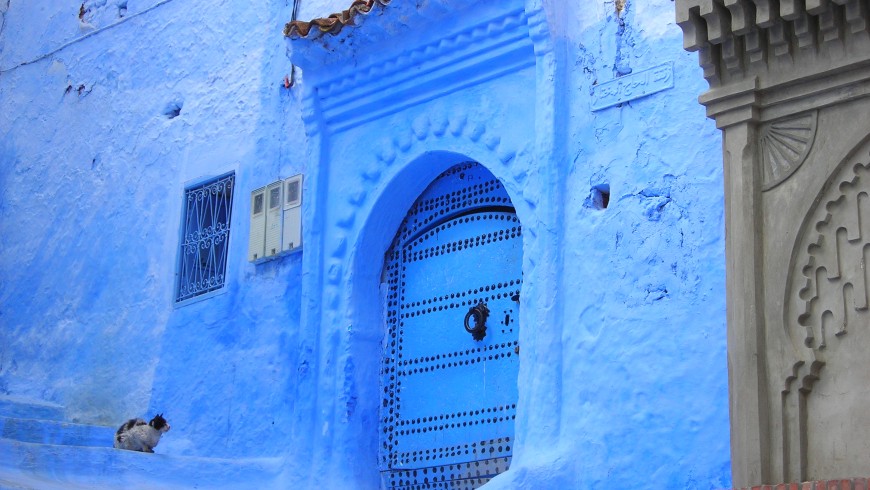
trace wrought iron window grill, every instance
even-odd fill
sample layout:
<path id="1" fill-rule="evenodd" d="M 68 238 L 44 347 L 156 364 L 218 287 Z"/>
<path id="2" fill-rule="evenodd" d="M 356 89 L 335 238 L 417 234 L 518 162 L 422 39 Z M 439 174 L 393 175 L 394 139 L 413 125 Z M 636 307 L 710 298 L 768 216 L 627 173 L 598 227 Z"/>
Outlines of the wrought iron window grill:
<path id="1" fill-rule="evenodd" d="M 225 283 L 228 246 L 232 209 L 235 174 L 231 172 L 200 184 L 185 189 L 182 231 L 177 271 L 175 302 L 180 303 L 222 288 Z"/>

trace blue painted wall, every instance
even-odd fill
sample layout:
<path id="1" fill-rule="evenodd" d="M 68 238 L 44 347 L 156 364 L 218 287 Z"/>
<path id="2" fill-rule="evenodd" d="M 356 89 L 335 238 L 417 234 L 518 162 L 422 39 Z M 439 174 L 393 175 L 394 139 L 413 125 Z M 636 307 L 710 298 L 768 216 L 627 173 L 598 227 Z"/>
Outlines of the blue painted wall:
<path id="1" fill-rule="evenodd" d="M 82 2 L 0 2 L 0 284 L 0 395 L 59 402 L 70 420 L 108 425 L 161 410 L 174 426 L 156 450 L 173 457 L 286 458 L 281 476 L 269 484 L 315 488 L 375 488 L 381 324 L 377 289 L 382 257 L 408 207 L 439 172 L 467 157 L 479 161 L 504 182 L 525 228 L 524 280 L 517 436 L 513 469 L 492 482 L 493 488 L 723 488 L 730 485 L 725 344 L 723 187 L 720 137 L 695 98 L 705 88 L 695 55 L 684 52 L 671 1 L 581 2 L 429 2 L 416 10 L 395 2 L 337 37 L 287 43 L 279 33 L 293 6 L 278 0 L 239 5 L 186 0 L 115 2 Z M 420 101 L 392 106 L 366 94 L 349 102 L 391 108 L 384 113 L 324 108 L 333 80 L 353 80 L 364 68 L 475 26 L 517 11 L 528 36 L 499 60 L 481 54 L 478 69 L 416 80 Z M 219 295 L 175 309 L 171 302 L 184 186 L 231 170 L 237 175 L 227 286 Z M 250 190 L 296 173 L 305 173 L 305 250 L 258 266 L 246 262 Z M 673 88 L 593 112 L 596 86 L 666 63 L 673 65 Z M 326 14 L 343 6 L 325 1 L 302 1 L 300 18 Z M 290 72 L 288 54 L 305 69 L 289 91 L 282 81 Z M 595 205 L 594 189 L 610 191 L 607 209 Z M 370 83 L 393 89 L 393 80 L 385 76 Z M 497 29 L 487 28 L 479 42 L 494 38 Z"/>
<path id="2" fill-rule="evenodd" d="M 718 132 L 694 100 L 706 87 L 698 68 L 696 55 L 680 51 L 682 37 L 670 14 L 672 1 L 629 2 L 619 16 L 609 3 L 599 5 L 596 23 L 578 10 L 568 22 L 587 26 L 571 45 L 567 59 L 575 64 L 570 74 L 575 112 L 568 141 L 569 189 L 565 231 L 567 243 L 564 290 L 573 292 L 564 318 L 565 380 L 576 380 L 562 399 L 566 408 L 563 431 L 582 435 L 575 444 L 581 460 L 579 471 L 586 481 L 628 488 L 647 474 L 649 488 L 724 488 L 730 485 L 728 432 L 726 359 L 725 354 L 724 236 L 721 146 Z M 590 112 L 587 95 L 593 86 L 630 71 L 636 72 L 673 61 L 675 87 L 616 107 Z M 589 210 L 586 201 L 591 187 L 608 184 L 612 200 L 606 211 Z"/>
<path id="3" fill-rule="evenodd" d="M 2 336 L 0 376 L 4 393 L 62 402 L 72 420 L 114 425 L 133 415 L 164 410 L 180 430 L 165 445 L 177 444 L 180 453 L 245 456 L 276 453 L 278 446 L 261 444 L 262 432 L 271 428 L 273 418 L 252 417 L 251 407 L 285 417 L 292 411 L 292 390 L 280 390 L 269 378 L 291 384 L 298 347 L 291 340 L 299 326 L 301 261 L 294 257 L 255 268 L 244 260 L 247 244 L 247 194 L 253 185 L 305 170 L 305 142 L 295 95 L 283 89 L 283 78 L 289 71 L 279 26 L 290 14 L 283 2 L 262 2 L 251 8 L 217 8 L 210 2 L 170 1 L 130 4 L 121 18 L 115 2 L 86 2 L 89 12 L 79 20 L 79 2 L 12 3 L 4 14 L 2 77 L 2 188 Z M 172 293 L 182 206 L 181 197 L 185 184 L 234 169 L 238 183 L 231 237 L 228 288 L 209 301 L 174 309 Z M 172 107 L 181 107 L 178 117 L 165 115 Z M 203 435 L 190 442 L 186 433 Z"/>

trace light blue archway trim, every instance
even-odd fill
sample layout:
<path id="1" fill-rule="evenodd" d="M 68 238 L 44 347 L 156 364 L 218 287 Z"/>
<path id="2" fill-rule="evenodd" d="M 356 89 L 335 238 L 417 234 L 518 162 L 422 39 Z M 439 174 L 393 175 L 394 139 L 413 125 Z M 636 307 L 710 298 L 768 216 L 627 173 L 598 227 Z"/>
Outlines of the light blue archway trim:
<path id="1" fill-rule="evenodd" d="M 369 421 L 361 426 L 349 429 L 348 438 L 361 438 L 376 455 L 378 408 L 382 397 L 379 392 L 381 359 L 383 349 L 384 327 L 380 283 L 385 253 L 412 204 L 436 177 L 454 165 L 467 161 L 476 161 L 485 167 L 502 182 L 511 198 L 521 223 L 525 217 L 530 221 L 535 221 L 534 210 L 522 197 L 523 174 L 519 183 L 511 171 L 516 155 L 512 150 L 503 151 L 500 159 L 497 144 L 490 148 L 479 137 L 475 143 L 462 131 L 456 136 L 451 135 L 447 140 L 453 140 L 454 147 L 463 147 L 463 152 L 427 149 L 429 145 L 440 144 L 449 147 L 443 135 L 417 141 L 398 155 L 392 164 L 395 170 L 380 178 L 374 187 L 380 191 L 371 198 L 373 204 L 360 212 L 362 222 L 355 241 L 347 248 L 350 252 L 345 284 L 347 295 L 342 302 L 348 306 L 345 321 L 348 327 L 344 340 L 344 364 L 352 363 L 352 373 L 345 369 L 345 384 L 354 394 L 355 409 L 361 412 L 356 420 L 360 422 Z M 472 125 L 469 133 L 473 135 L 480 133 L 480 126 Z M 371 470 L 377 474 L 377 461 L 371 460 Z"/>
<path id="2" fill-rule="evenodd" d="M 384 253 L 408 207 L 439 173 L 462 160 L 475 160 L 491 171 L 504 185 L 523 224 L 523 305 L 520 319 L 523 350 L 519 379 L 535 380 L 520 390 L 514 468 L 523 458 L 523 439 L 529 439 L 536 445 L 557 446 L 561 392 L 561 321 L 558 295 L 554 295 L 561 277 L 561 250 L 557 228 L 563 225 L 561 208 L 564 194 L 563 129 L 554 106 L 565 96 L 560 93 L 559 50 L 553 45 L 549 20 L 557 15 L 546 2 L 528 1 L 524 4 L 532 50 L 534 87 L 526 83 L 528 107 L 521 112 L 523 131 L 511 131 L 509 123 L 489 118 L 484 114 L 439 100 L 426 104 L 443 109 L 400 122 L 413 109 L 393 114 L 383 124 L 390 129 L 381 143 L 366 140 L 352 156 L 340 147 L 365 126 L 337 134 L 324 117 L 318 87 L 336 78 L 313 57 L 318 47 L 307 46 L 302 61 L 307 59 L 303 117 L 310 140 L 311 163 L 306 173 L 306 190 L 309 204 L 303 216 L 306 251 L 303 260 L 302 353 L 298 362 L 299 382 L 295 395 L 300 404 L 291 441 L 293 453 L 311 472 L 291 479 L 309 486 L 351 485 L 357 488 L 377 486 L 376 435 L 370 432 L 377 424 L 378 359 L 382 334 L 377 288 Z M 331 52 L 328 66 L 336 67 L 336 58 L 354 53 Z M 371 454 L 371 461 L 357 457 L 360 451 Z"/>

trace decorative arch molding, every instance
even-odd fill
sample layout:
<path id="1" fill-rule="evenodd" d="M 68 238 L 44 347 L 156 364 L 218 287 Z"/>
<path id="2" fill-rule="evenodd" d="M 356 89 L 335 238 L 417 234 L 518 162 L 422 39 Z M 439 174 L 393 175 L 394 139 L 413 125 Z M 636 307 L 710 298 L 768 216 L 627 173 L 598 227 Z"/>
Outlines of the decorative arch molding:
<path id="1" fill-rule="evenodd" d="M 405 124 L 406 130 L 391 138 L 379 141 L 379 151 L 360 166 L 351 191 L 347 193 L 345 211 L 330 224 L 332 232 L 338 239 L 328 254 L 328 284 L 338 286 L 349 270 L 365 270 L 372 266 L 371 260 L 376 259 L 374 264 L 378 270 L 383 260 L 383 255 L 393 238 L 393 234 L 412 203 L 435 177 L 452 166 L 463 161 L 472 160 L 484 166 L 503 183 L 523 223 L 535 223 L 535 198 L 524 194 L 522 189 L 527 180 L 528 163 L 514 166 L 515 160 L 527 158 L 530 149 L 503 142 L 495 131 L 487 129 L 486 122 L 464 113 L 453 114 L 449 122 L 443 113 L 423 115 Z M 374 189 L 371 195 L 364 189 Z M 535 237 L 534 233 L 530 230 L 529 237 Z M 343 264 L 350 264 L 345 271 Z"/>
<path id="2" fill-rule="evenodd" d="M 343 30 L 332 36 L 311 38 L 288 35 L 291 46 L 291 58 L 312 73 L 312 85 L 305 88 L 306 116 L 304 120 L 310 136 L 326 131 L 331 134 L 340 133 L 454 92 L 540 64 L 540 59 L 554 52 L 546 9 L 540 0 L 514 0 L 505 2 L 496 9 L 484 8 L 474 14 L 483 16 L 473 24 L 452 30 L 436 23 L 449 15 L 466 14 L 449 0 L 439 0 L 419 9 L 411 5 L 388 3 L 381 14 L 366 21 L 375 25 Z M 411 34 L 395 30 L 390 23 L 390 18 L 403 18 L 400 31 L 416 21 L 421 25 L 419 31 L 437 33 L 429 38 L 412 38 L 407 48 L 397 51 L 393 48 L 395 38 Z"/>
<path id="3" fill-rule="evenodd" d="M 795 240 L 784 311 L 786 332 L 796 352 L 815 351 L 818 358 L 836 348 L 832 342 L 836 339 L 845 340 L 851 329 L 867 323 L 870 277 L 866 273 L 870 250 L 870 139 L 857 147 L 847 159 L 840 163 L 822 187 Z M 802 355 L 800 360 L 809 361 L 811 357 Z"/>
<path id="4" fill-rule="evenodd" d="M 385 185 L 385 177 L 400 159 L 410 166 L 415 157 L 431 151 L 449 151 L 465 149 L 467 157 L 484 165 L 503 182 L 515 205 L 520 219 L 531 215 L 538 204 L 529 198 L 522 199 L 522 187 L 531 164 L 510 168 L 520 151 L 531 154 L 535 148 L 519 148 L 503 143 L 498 131 L 487 127 L 487 121 L 476 119 L 471 112 L 460 112 L 449 115 L 443 112 L 418 117 L 396 126 L 407 128 L 391 138 L 380 141 L 375 159 L 368 159 L 358 165 L 358 178 L 350 191 L 345 193 L 346 204 L 333 222 L 323 224 L 337 231 L 338 240 L 325 255 L 327 263 L 324 289 L 325 305 L 333 311 L 340 304 L 338 291 L 329 291 L 339 284 L 347 269 L 348 238 L 359 221 L 360 211 L 369 205 L 368 189 L 379 189 Z M 486 39 L 499 41 L 500 36 L 512 36 L 510 43 L 530 42 L 538 68 L 537 81 L 552 80 L 552 63 L 542 63 L 541 59 L 553 54 L 553 46 L 547 12 L 542 0 L 527 0 L 522 8 L 509 11 L 467 30 L 421 47 L 411 49 L 401 55 L 379 61 L 360 70 L 346 70 L 336 77 L 320 73 L 314 65 L 313 83 L 304 87 L 302 117 L 308 134 L 313 140 L 311 155 L 320 155 L 327 151 L 324 147 L 336 132 L 345 132 L 357 126 L 405 109 L 381 110 L 375 115 L 347 124 L 329 116 L 329 110 L 354 97 L 361 89 L 371 94 L 370 82 L 375 75 L 388 79 L 399 76 L 403 67 L 421 57 L 442 58 L 445 64 L 461 52 L 461 48 Z M 548 118 L 536 123 L 536 133 L 531 139 L 531 144 L 538 147 L 536 159 L 546 161 L 551 150 L 555 122 Z M 298 57 L 309 62 L 316 58 L 305 44 L 313 41 L 304 37 L 293 39 L 294 47 L 304 47 Z M 535 95 L 539 101 L 551 101 L 556 87 L 540 83 Z M 345 28 L 336 38 L 340 43 L 342 36 L 348 35 Z M 435 139 L 444 140 L 442 145 L 432 145 Z M 511 70 L 532 65 L 510 66 Z M 524 30 L 520 37 L 516 32 L 521 26 Z M 509 70 L 491 74 L 499 77 Z M 429 170 L 432 178 L 440 173 Z M 546 108 L 545 114 L 552 114 L 552 108 Z"/>
<path id="5" fill-rule="evenodd" d="M 335 431 L 333 438 L 339 448 L 344 444 L 339 441 L 359 440 L 376 452 L 377 436 L 364 421 L 377 419 L 380 342 L 383 336 L 378 285 L 384 255 L 399 224 L 416 198 L 438 175 L 453 165 L 468 160 L 476 161 L 485 167 L 503 183 L 524 226 L 524 250 L 536 246 L 536 225 L 542 222 L 538 190 L 548 188 L 529 172 L 536 164 L 535 135 L 528 132 L 526 141 L 518 140 L 514 133 L 505 133 L 499 122 L 477 112 L 458 109 L 445 102 L 428 104 L 427 111 L 414 115 L 394 115 L 389 120 L 390 126 L 398 129 L 373 141 L 366 141 L 353 166 L 329 178 L 342 192 L 319 191 L 329 200 L 328 212 L 321 216 L 322 251 L 320 260 L 321 280 L 316 289 L 321 299 L 318 323 L 321 334 L 332 338 L 321 347 L 322 362 L 334 363 L 335 367 L 320 375 L 320 383 L 327 377 L 337 393 L 338 407 L 328 422 Z M 319 172 L 336 163 L 328 162 Z M 319 124 L 319 118 L 312 117 L 312 123 Z M 373 465 L 369 471 L 378 474 Z"/>
<path id="6" fill-rule="evenodd" d="M 546 292 L 554 291 L 553 272 L 560 270 L 557 237 L 536 232 L 561 218 L 552 208 L 560 206 L 565 178 L 556 152 L 565 127 L 556 120 L 556 107 L 564 96 L 550 20 L 557 18 L 547 0 L 515 0 L 471 3 L 452 0 L 434 0 L 417 9 L 415 2 L 390 2 L 376 15 L 358 15 L 360 26 L 342 29 L 338 34 L 290 40 L 291 59 L 305 70 L 301 85 L 302 117 L 309 140 L 310 163 L 306 169 L 306 201 L 309 205 L 302 215 L 305 240 L 303 291 L 303 350 L 299 370 L 306 377 L 296 396 L 307 401 L 304 426 L 319 433 L 317 438 L 296 437 L 300 461 L 309 461 L 311 486 L 339 487 L 352 478 L 363 487 L 376 486 L 377 469 L 355 457 L 361 446 L 376 454 L 377 435 L 371 432 L 371 421 L 377 420 L 381 333 L 378 288 L 383 255 L 409 206 L 438 174 L 461 160 L 474 160 L 484 166 L 503 183 L 523 224 L 524 283 Z M 522 133 L 451 98 L 451 94 L 485 83 L 499 83 L 519 73 L 525 78 L 526 102 L 534 117 L 521 121 Z M 521 364 L 519 369 L 546 372 L 520 400 L 536 400 L 537 418 L 558 419 L 558 359 L 549 359 L 546 365 Z M 520 323 L 531 326 L 556 324 L 557 308 L 520 310 Z M 534 355 L 535 342 L 554 342 L 562 333 L 550 327 L 523 346 L 528 355 Z M 409 79 L 406 67 L 423 66 L 425 75 Z M 332 399 L 335 408 L 325 413 L 316 398 Z M 517 422 L 521 428 L 528 413 L 519 412 Z M 522 450 L 518 443 L 515 464 L 519 467 Z M 540 258 L 537 264 L 525 259 L 525 253 Z M 463 68 L 475 77 L 463 81 Z M 325 471 L 340 466 L 344 474 Z M 360 150 L 351 156 L 349 150 L 358 145 Z M 534 290 L 523 301 L 534 301 Z"/>
<path id="7" fill-rule="evenodd" d="M 827 415 L 814 410 L 814 387 L 824 385 L 833 377 L 837 383 L 847 382 L 850 377 L 858 384 L 870 370 L 870 362 L 856 363 L 856 356 L 848 352 L 870 342 L 870 333 L 865 331 L 868 323 L 868 276 L 866 265 L 870 246 L 870 136 L 848 155 L 834 170 L 822 185 L 795 238 L 785 293 L 782 323 L 789 345 L 780 411 L 781 450 L 780 463 L 785 479 L 812 479 L 825 467 L 819 463 L 818 449 L 813 449 L 816 439 L 825 440 L 831 438 L 847 439 L 860 428 L 851 427 L 839 434 L 829 435 L 833 431 L 819 419 Z M 838 395 L 824 392 L 824 398 Z M 819 430 L 826 434 L 819 438 Z"/>
<path id="8" fill-rule="evenodd" d="M 324 268 L 328 271 L 323 291 L 325 299 L 323 321 L 325 325 L 348 325 L 341 332 L 341 343 L 349 354 L 347 358 L 356 360 L 352 372 L 346 370 L 342 373 L 345 399 L 343 404 L 351 400 L 363 414 L 357 420 L 361 425 L 354 430 L 356 437 L 366 439 L 375 452 L 378 435 L 361 421 L 378 419 L 381 341 L 384 337 L 382 305 L 379 288 L 384 255 L 409 208 L 426 187 L 441 173 L 456 164 L 472 160 L 484 166 L 500 180 L 508 191 L 520 219 L 530 223 L 536 223 L 534 201 L 521 191 L 528 178 L 523 168 L 529 163 L 517 164 L 528 157 L 528 149 L 505 143 L 484 122 L 467 115 L 453 115 L 451 124 L 443 124 L 444 118 L 425 116 L 408 122 L 406 131 L 377 145 L 381 151 L 372 154 L 353 176 L 354 186 L 343 198 L 345 211 L 331 222 L 327 234 L 338 237 L 326 250 Z M 525 249 L 535 240 L 531 229 L 525 236 Z M 372 471 L 378 470 L 373 462 Z"/>

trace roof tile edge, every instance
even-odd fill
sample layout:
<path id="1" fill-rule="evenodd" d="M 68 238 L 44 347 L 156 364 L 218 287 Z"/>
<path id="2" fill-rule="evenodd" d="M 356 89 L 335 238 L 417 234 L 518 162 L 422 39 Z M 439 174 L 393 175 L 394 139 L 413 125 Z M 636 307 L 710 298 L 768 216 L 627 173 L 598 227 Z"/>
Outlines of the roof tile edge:
<path id="1" fill-rule="evenodd" d="M 286 24 L 284 30 L 284 36 L 292 39 L 301 38 L 307 38 L 314 27 L 316 32 L 321 34 L 326 33 L 334 35 L 338 34 L 344 26 L 351 26 L 355 25 L 355 17 L 359 15 L 366 15 L 376 6 L 384 7 L 391 3 L 392 0 L 354 0 L 349 8 L 340 12 L 335 13 L 323 18 L 317 18 L 310 21 L 301 21 L 295 20 Z"/>

